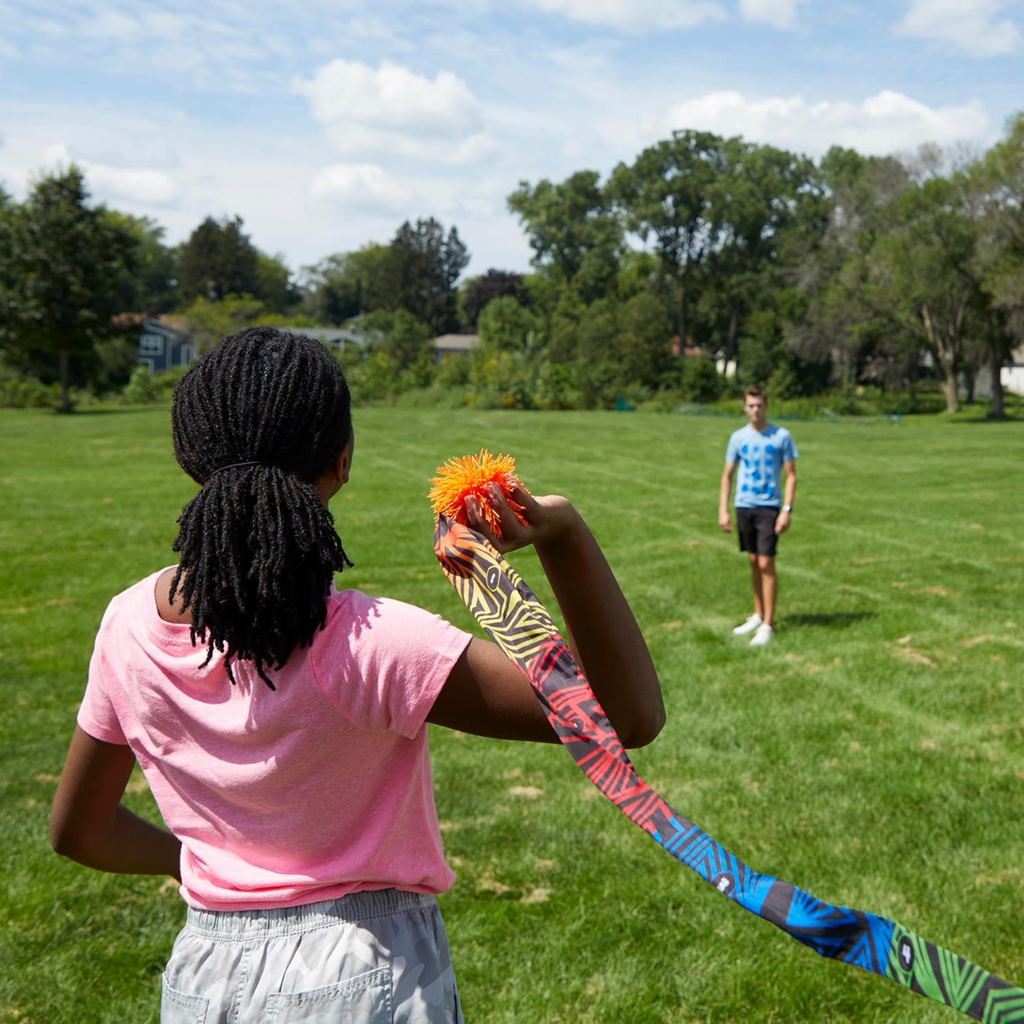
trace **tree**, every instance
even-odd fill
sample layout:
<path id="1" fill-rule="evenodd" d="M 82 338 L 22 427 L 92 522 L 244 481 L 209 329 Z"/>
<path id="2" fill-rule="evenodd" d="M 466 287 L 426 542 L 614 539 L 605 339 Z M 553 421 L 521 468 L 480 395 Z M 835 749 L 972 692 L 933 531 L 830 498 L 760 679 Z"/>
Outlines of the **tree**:
<path id="1" fill-rule="evenodd" d="M 627 229 L 645 241 L 652 236 L 665 274 L 673 283 L 676 295 L 677 331 L 684 343 L 688 336 L 690 293 L 695 277 L 715 243 L 716 226 L 711 220 L 718 182 L 724 167 L 723 139 L 710 133 L 686 130 L 674 132 L 672 137 L 644 150 L 630 167 L 620 163 L 612 174 L 609 189 L 617 205 L 623 211 Z"/>
<path id="2" fill-rule="evenodd" d="M 657 387 L 664 371 L 668 368 L 671 358 L 671 321 L 665 306 L 661 300 L 649 292 L 641 292 L 624 303 L 618 313 L 618 331 L 614 343 L 615 358 L 619 366 L 623 384 L 638 383 L 651 388 Z"/>
<path id="3" fill-rule="evenodd" d="M 459 237 L 457 229 L 453 227 L 446 233 L 439 221 L 418 219 L 414 227 L 408 220 L 397 231 L 379 268 L 380 287 L 386 296 L 383 308 L 404 309 L 428 324 L 436 334 L 455 332 L 459 325 L 456 283 L 469 261 L 468 250 Z"/>
<path id="4" fill-rule="evenodd" d="M 736 358 L 739 335 L 750 334 L 743 322 L 751 311 L 778 308 L 784 292 L 792 285 L 786 279 L 787 256 L 799 257 L 819 243 L 827 225 L 827 204 L 819 174 L 810 160 L 770 146 L 753 145 L 738 139 L 727 139 L 722 146 L 723 169 L 713 193 L 711 216 L 716 232 L 716 243 L 708 258 L 708 274 L 701 308 L 717 322 L 720 346 L 727 361 Z"/>
<path id="5" fill-rule="evenodd" d="M 791 288 L 785 333 L 787 345 L 807 366 L 831 362 L 847 378 L 856 376 L 866 365 L 878 384 L 896 386 L 915 382 L 921 341 L 915 326 L 902 316 L 875 247 L 880 240 L 898 228 L 897 200 L 911 185 L 907 169 L 894 158 L 865 157 L 852 150 L 833 147 L 822 160 L 818 172 L 827 197 L 822 235 L 813 226 L 788 235 L 786 279 Z"/>
<path id="6" fill-rule="evenodd" d="M 471 278 L 464 282 L 460 290 L 460 306 L 462 325 L 471 330 L 475 329 L 481 312 L 493 300 L 507 296 L 511 297 L 521 306 L 528 307 L 530 303 L 530 296 L 522 274 L 491 268 L 484 275 Z"/>
<path id="7" fill-rule="evenodd" d="M 210 301 L 200 296 L 182 313 L 185 325 L 199 354 L 205 353 L 216 346 L 223 338 L 253 324 L 281 324 L 282 318 L 278 315 L 268 315 L 265 306 L 257 299 L 248 295 L 230 295 L 222 300 Z"/>
<path id="8" fill-rule="evenodd" d="M 589 303 L 608 294 L 613 288 L 624 240 L 621 224 L 594 171 L 579 171 L 558 185 L 544 179 L 534 187 L 524 180 L 508 198 L 508 209 L 518 216 L 526 231 L 534 256 L 532 262 L 540 270 L 554 276 L 561 286 L 574 288 L 584 302 Z"/>
<path id="9" fill-rule="evenodd" d="M 479 316 L 478 325 L 481 344 L 496 351 L 522 351 L 534 344 L 540 333 L 540 324 L 537 318 L 511 295 L 506 295 L 490 301 Z"/>
<path id="10" fill-rule="evenodd" d="M 960 173 L 951 179 L 931 178 L 905 192 L 897 201 L 899 228 L 879 240 L 875 248 L 887 287 L 902 318 L 914 327 L 942 373 L 947 412 L 957 411 L 959 377 L 964 361 L 971 317 L 983 300 L 976 259 L 980 230 L 967 205 L 967 178 Z"/>
<path id="11" fill-rule="evenodd" d="M 0 353 L 13 341 L 13 329 L 17 308 L 17 285 L 16 266 L 14 261 L 17 208 L 8 193 L 0 186 Z"/>
<path id="12" fill-rule="evenodd" d="M 285 262 L 283 253 L 272 256 L 257 250 L 257 260 L 254 294 L 271 311 L 283 314 L 300 302 L 301 296 L 291 279 L 291 272 Z"/>
<path id="13" fill-rule="evenodd" d="M 381 308 L 389 308 L 389 298 L 384 277 L 387 262 L 390 256 L 389 247 L 378 243 L 371 243 L 354 252 L 333 254 L 314 265 L 303 268 L 301 285 L 305 310 L 319 323 L 326 325 L 339 325 L 356 316 Z"/>
<path id="14" fill-rule="evenodd" d="M 362 322 L 361 327 L 376 349 L 387 356 L 395 374 L 408 369 L 425 356 L 432 356 L 432 345 L 433 332 L 430 326 L 405 309 L 391 310 L 376 310 L 366 316 Z"/>
<path id="15" fill-rule="evenodd" d="M 970 169 L 971 179 L 984 195 L 984 222 L 978 256 L 979 270 L 991 304 L 985 330 L 992 380 L 992 413 L 996 418 L 1004 415 L 1001 369 L 1009 357 L 1013 340 L 1024 343 L 1024 113 L 1012 117 L 1008 124 L 1007 136 Z"/>
<path id="16" fill-rule="evenodd" d="M 242 232 L 243 220 L 237 216 L 218 221 L 208 217 L 196 228 L 178 251 L 177 272 L 180 293 L 184 302 L 192 302 L 197 296 L 212 301 L 231 295 L 251 295 L 259 297 L 259 253 L 246 234 Z"/>
<path id="17" fill-rule="evenodd" d="M 72 164 L 67 170 L 38 178 L 23 205 L 5 204 L 3 242 L 0 246 L 0 286 L 4 290 L 3 309 L 7 323 L 2 341 L 6 349 L 19 354 L 23 360 L 46 363 L 55 357 L 61 389 L 60 410 L 71 411 L 69 388 L 73 356 L 93 360 L 97 344 L 134 328 L 117 315 L 131 309 L 132 296 L 124 287 L 134 270 L 138 239 L 98 209 L 89 207 L 82 172 Z"/>
<path id="18" fill-rule="evenodd" d="M 710 404 L 722 396 L 725 382 L 710 359 L 704 356 L 693 356 L 682 358 L 680 366 L 680 392 L 685 400 L 702 404 Z"/>
<path id="19" fill-rule="evenodd" d="M 626 379 L 619 364 L 616 344 L 620 331 L 616 306 L 611 299 L 599 299 L 584 310 L 576 329 L 575 382 L 584 408 L 592 408 L 614 403 L 615 398 L 630 381 Z"/>
<path id="20" fill-rule="evenodd" d="M 133 293 L 132 309 L 148 317 L 169 311 L 177 305 L 178 297 L 174 251 L 163 243 L 165 229 L 149 217 L 137 217 L 112 209 L 100 208 L 102 217 L 110 223 L 123 229 L 135 239 L 135 253 L 132 270 L 124 288 Z"/>

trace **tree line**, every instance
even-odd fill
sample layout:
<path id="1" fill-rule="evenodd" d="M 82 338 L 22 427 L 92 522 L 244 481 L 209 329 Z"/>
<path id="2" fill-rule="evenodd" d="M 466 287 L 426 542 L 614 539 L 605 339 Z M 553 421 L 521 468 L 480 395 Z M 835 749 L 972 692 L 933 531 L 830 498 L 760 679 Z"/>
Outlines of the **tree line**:
<path id="1" fill-rule="evenodd" d="M 937 377 L 951 412 L 984 365 L 994 381 L 993 414 L 1002 415 L 1000 369 L 1024 338 L 1024 114 L 1012 118 L 1000 142 L 981 153 L 927 146 L 906 157 L 871 157 L 835 146 L 819 162 L 778 148 L 696 131 L 677 131 L 606 175 L 582 170 L 561 181 L 521 182 L 507 200 L 534 253 L 530 274 L 498 269 L 463 279 L 470 255 L 458 232 L 431 218 L 402 223 L 390 241 L 331 256 L 297 271 L 253 245 L 240 218 L 206 219 L 178 246 L 166 246 L 160 224 L 90 203 L 81 172 L 75 167 L 40 177 L 20 204 L 0 190 L 0 376 L 59 382 L 65 409 L 73 385 L 103 392 L 123 386 L 136 362 L 139 318 L 170 313 L 179 316 L 201 350 L 243 324 L 256 321 L 307 326 L 355 323 L 368 345 L 345 358 L 358 395 L 379 399 L 412 389 L 459 389 L 490 404 L 530 407 L 607 406 L 623 396 L 638 401 L 657 395 L 711 402 L 730 386 L 710 359 L 683 355 L 708 352 L 736 372 L 734 381 L 763 383 L 775 397 L 788 398 L 859 383 L 912 394 L 923 375 Z M 478 332 L 481 344 L 472 359 L 435 362 L 433 336 Z"/>

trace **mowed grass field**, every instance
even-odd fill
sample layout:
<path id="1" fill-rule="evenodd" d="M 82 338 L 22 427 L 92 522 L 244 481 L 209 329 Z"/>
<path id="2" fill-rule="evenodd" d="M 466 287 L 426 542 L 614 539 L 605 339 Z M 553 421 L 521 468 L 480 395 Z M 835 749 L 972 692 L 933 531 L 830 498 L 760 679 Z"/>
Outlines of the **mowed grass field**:
<path id="1" fill-rule="evenodd" d="M 424 605 L 471 629 L 475 626 L 432 558 L 428 479 L 446 457 L 487 448 L 516 455 L 521 476 L 534 491 L 569 494 L 600 539 L 644 630 L 663 682 L 669 722 L 657 742 L 633 756 L 639 771 L 677 808 L 755 868 L 800 885 L 825 900 L 883 914 L 1019 984 L 1024 983 L 1024 559 L 1021 477 L 1024 425 L 907 418 L 902 424 L 791 423 L 801 454 L 794 526 L 779 551 L 780 615 L 775 642 L 756 652 L 729 632 L 749 611 L 746 563 L 716 524 L 717 486 L 728 433 L 743 420 L 641 414 L 440 413 L 357 409 L 354 477 L 331 506 L 354 566 L 344 584 Z M 558 747 L 511 745 L 434 729 L 431 739 L 437 800 L 446 848 L 460 879 L 442 901 L 467 1018 L 470 1022 L 952 1022 L 958 1015 L 873 976 L 819 958 L 770 926 L 733 906 L 665 854 L 601 798 Z M 171 560 L 176 517 L 195 489 L 172 460 L 167 409 L 125 409 L 63 417 L 41 412 L 0 412 L 0 872 L 0 1022 L 155 1022 L 160 973 L 185 910 L 173 887 L 159 879 L 105 876 L 56 858 L 46 844 L 47 814 L 85 680 L 95 628 L 111 595 Z M 512 562 L 545 601 L 551 596 L 533 553 L 516 553 Z M 137 774 L 126 797 L 135 810 L 156 816 L 151 797 Z"/>

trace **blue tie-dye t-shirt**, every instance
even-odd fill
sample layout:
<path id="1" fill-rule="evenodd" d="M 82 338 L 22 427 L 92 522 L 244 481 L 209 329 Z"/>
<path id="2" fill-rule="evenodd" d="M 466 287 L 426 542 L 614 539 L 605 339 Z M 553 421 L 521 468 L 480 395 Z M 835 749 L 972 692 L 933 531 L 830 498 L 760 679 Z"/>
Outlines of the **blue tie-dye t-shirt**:
<path id="1" fill-rule="evenodd" d="M 760 433 L 749 424 L 731 434 L 727 450 L 726 462 L 739 464 L 734 505 L 738 508 L 777 507 L 782 504 L 782 463 L 797 459 L 798 453 L 790 432 L 785 428 L 770 424 Z"/>

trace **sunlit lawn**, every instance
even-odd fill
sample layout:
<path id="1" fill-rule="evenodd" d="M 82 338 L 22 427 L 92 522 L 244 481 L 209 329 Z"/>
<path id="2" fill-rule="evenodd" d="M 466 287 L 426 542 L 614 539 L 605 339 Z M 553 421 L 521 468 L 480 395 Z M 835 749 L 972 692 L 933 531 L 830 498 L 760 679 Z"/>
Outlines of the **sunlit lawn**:
<path id="1" fill-rule="evenodd" d="M 331 506 L 354 567 L 344 584 L 426 605 L 469 629 L 473 623 L 432 559 L 428 477 L 444 458 L 485 447 L 516 454 L 522 477 L 537 492 L 565 492 L 584 511 L 629 596 L 661 674 L 670 718 L 661 738 L 633 758 L 642 774 L 676 807 L 756 868 L 800 885 L 824 899 L 884 914 L 1019 984 L 1024 982 L 1024 557 L 1020 472 L 1024 425 L 907 418 L 902 424 L 791 423 L 802 456 L 794 527 L 780 551 L 781 617 L 775 643 L 753 652 L 729 632 L 749 612 L 746 564 L 716 525 L 717 486 L 727 433 L 742 420 L 641 414 L 435 413 L 380 409 L 357 411 L 354 479 Z M 873 976 L 823 960 L 718 896 L 604 803 L 560 749 L 495 743 L 437 730 L 432 738 L 437 798 L 447 850 L 460 879 L 442 900 L 467 1015 L 472 1022 L 951 1022 L 956 1016 Z M 170 560 L 177 513 L 195 489 L 172 461 L 166 410 L 124 409 L 62 417 L 40 412 L 0 412 L 0 821 L 0 1021 L 156 1021 L 160 973 L 185 909 L 162 880 L 102 876 L 55 858 L 46 842 L 46 816 L 82 689 L 94 632 L 109 596 Z M 551 598 L 533 555 L 520 553 L 515 564 L 544 600 Z M 135 809 L 155 814 L 141 777 L 128 796 Z"/>

